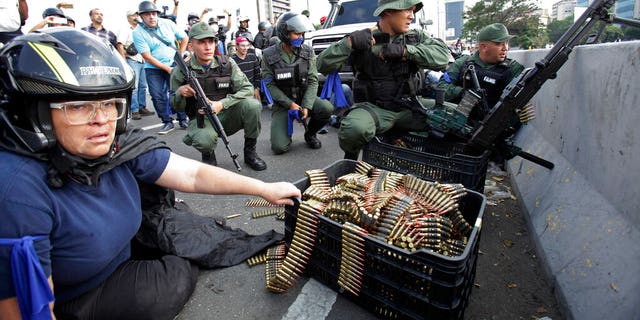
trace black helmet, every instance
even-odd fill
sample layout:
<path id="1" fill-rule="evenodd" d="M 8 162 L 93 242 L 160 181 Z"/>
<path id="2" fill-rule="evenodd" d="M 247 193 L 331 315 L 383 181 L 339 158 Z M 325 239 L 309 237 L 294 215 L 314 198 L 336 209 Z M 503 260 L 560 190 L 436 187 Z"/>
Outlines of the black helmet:
<path id="1" fill-rule="evenodd" d="M 42 16 L 43 19 L 49 16 L 58 16 L 64 18 L 65 16 L 65 14 L 60 9 L 56 8 L 48 8 L 43 11 Z"/>
<path id="2" fill-rule="evenodd" d="M 304 15 L 287 12 L 280 17 L 276 25 L 277 33 L 278 38 L 283 42 L 290 43 L 289 31 L 293 31 L 297 33 L 303 33 L 314 30 L 308 18 Z"/>
<path id="3" fill-rule="evenodd" d="M 265 30 L 272 26 L 272 24 L 268 21 L 263 21 L 258 24 L 258 30 Z"/>
<path id="4" fill-rule="evenodd" d="M 68 27 L 57 27 L 34 32 L 15 38 L 0 50 L 0 130 L 5 138 L 11 141 L 16 149 L 38 152 L 49 148 L 55 145 L 56 140 L 51 119 L 50 102 L 60 101 L 89 100 L 118 97 L 129 99 L 134 83 L 134 75 L 132 70 L 112 45 L 94 35 Z M 117 121 L 116 135 L 125 131 L 127 116 Z"/>
<path id="5" fill-rule="evenodd" d="M 151 1 L 143 1 L 139 3 L 138 10 L 138 14 L 141 14 L 147 12 L 155 12 L 162 13 L 162 11 L 158 10 L 155 4 Z"/>

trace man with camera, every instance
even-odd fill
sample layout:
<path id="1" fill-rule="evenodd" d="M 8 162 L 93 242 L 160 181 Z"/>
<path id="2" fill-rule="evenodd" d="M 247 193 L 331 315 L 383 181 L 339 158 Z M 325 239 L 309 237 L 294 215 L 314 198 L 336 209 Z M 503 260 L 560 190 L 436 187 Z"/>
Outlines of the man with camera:
<path id="1" fill-rule="evenodd" d="M 161 13 L 152 1 L 141 1 L 138 7 L 138 13 L 143 20 L 133 31 L 133 36 L 136 49 L 141 54 L 145 61 L 145 69 L 149 90 L 157 115 L 163 121 L 163 126 L 158 134 L 164 135 L 174 130 L 173 120 L 170 114 L 168 90 L 176 50 L 181 54 L 187 50 L 188 36 L 174 24 L 165 19 L 159 18 L 158 14 Z M 187 115 L 183 112 L 177 112 L 177 119 L 181 128 L 186 129 L 188 125 Z M 179 48 L 175 45 L 179 40 Z"/>

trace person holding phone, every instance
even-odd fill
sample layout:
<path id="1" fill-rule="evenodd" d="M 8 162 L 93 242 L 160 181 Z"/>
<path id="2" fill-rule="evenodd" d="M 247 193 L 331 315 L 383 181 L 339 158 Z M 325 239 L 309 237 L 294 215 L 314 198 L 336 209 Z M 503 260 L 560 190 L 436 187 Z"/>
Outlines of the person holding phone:
<path id="1" fill-rule="evenodd" d="M 42 15 L 43 19 L 28 31 L 31 32 L 45 28 L 51 27 L 62 26 L 67 26 L 67 21 L 66 17 L 64 13 L 61 9 L 55 8 L 48 8 L 43 11 Z"/>

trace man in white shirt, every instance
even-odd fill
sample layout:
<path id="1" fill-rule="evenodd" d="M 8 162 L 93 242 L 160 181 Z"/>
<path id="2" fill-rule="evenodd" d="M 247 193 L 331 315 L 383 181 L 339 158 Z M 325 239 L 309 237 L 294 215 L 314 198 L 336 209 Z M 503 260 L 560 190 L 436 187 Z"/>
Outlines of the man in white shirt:
<path id="1" fill-rule="evenodd" d="M 0 17 L 4 17 L 0 21 L 0 43 L 6 43 L 15 37 L 23 34 L 21 28 L 28 17 L 28 6 L 26 0 L 0 0 Z"/>

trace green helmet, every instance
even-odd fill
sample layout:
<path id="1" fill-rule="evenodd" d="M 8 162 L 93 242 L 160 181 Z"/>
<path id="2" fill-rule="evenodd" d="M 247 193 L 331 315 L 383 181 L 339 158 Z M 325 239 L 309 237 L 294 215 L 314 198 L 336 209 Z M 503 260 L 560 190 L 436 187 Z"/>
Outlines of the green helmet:
<path id="1" fill-rule="evenodd" d="M 416 7 L 414 12 L 421 10 L 423 6 L 422 0 L 378 0 L 378 8 L 374 11 L 373 16 L 381 16 L 382 12 L 389 9 L 392 10 L 404 10 L 410 8 L 415 5 Z"/>

